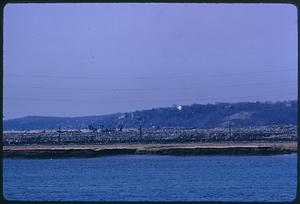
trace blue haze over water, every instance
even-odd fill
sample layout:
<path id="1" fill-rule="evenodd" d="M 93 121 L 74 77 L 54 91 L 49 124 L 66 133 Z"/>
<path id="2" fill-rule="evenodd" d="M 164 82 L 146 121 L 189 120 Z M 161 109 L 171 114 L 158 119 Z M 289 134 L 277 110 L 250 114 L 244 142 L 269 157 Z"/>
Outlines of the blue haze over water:
<path id="1" fill-rule="evenodd" d="M 295 199 L 297 182 L 297 154 L 289 155 L 259 156 L 165 156 L 133 155 L 111 156 L 92 158 L 37 159 L 14 159 L 4 158 L 3 163 L 3 193 L 5 198 L 9 200 L 38 200 L 48 201 L 52 200 L 71 201 L 196 201 L 291 201 Z"/>

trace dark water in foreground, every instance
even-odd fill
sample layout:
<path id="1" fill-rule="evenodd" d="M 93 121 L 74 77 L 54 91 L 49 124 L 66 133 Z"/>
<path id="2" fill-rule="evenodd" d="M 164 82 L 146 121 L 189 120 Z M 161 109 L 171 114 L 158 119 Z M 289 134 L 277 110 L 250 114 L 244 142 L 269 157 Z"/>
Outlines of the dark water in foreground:
<path id="1" fill-rule="evenodd" d="M 6 199 L 11 200 L 36 200 L 101 201 L 202 201 L 292 201 L 296 197 L 297 167 L 297 154 L 290 155 L 260 156 L 159 156 L 137 155 L 110 156 L 94 158 L 40 159 L 3 159 L 3 192 Z"/>

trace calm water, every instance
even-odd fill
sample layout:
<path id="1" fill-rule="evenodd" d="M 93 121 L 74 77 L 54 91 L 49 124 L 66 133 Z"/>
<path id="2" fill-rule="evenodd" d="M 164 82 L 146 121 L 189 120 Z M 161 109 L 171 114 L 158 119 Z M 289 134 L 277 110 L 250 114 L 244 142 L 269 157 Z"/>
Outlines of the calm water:
<path id="1" fill-rule="evenodd" d="M 134 155 L 112 156 L 93 158 L 43 159 L 3 159 L 3 192 L 6 199 L 11 200 L 45 200 L 112 201 L 142 201 L 250 201 L 292 201 L 296 197 L 297 173 L 297 154 L 290 155 L 262 156 L 164 156 Z"/>

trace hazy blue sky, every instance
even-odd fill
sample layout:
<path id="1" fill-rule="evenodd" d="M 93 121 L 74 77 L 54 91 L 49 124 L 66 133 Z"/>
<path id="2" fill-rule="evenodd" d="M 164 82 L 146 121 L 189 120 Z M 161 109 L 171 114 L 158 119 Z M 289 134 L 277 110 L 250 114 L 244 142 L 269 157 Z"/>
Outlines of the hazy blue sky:
<path id="1" fill-rule="evenodd" d="M 4 115 L 6 119 L 30 115 L 59 116 L 73 116 L 94 115 L 170 106 L 176 104 L 252 101 L 272 101 L 297 99 L 297 9 L 293 5 L 283 4 L 154 4 L 147 3 L 138 4 L 7 4 L 4 10 Z"/>

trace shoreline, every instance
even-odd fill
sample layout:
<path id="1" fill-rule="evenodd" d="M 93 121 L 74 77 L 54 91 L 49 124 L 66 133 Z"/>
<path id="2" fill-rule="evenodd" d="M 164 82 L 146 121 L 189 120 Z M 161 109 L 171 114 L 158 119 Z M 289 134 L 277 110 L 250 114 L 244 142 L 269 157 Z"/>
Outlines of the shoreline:
<path id="1" fill-rule="evenodd" d="M 224 155 L 263 155 L 286 154 L 297 153 L 297 142 L 268 142 L 264 143 L 256 142 L 226 142 L 222 143 L 194 143 L 156 144 L 131 144 L 91 145 L 80 145 L 76 144 L 70 145 L 41 145 L 7 146 L 3 146 L 3 158 L 58 158 L 79 157 L 83 158 L 116 155 L 131 154 L 154 155 L 170 155 L 179 156 Z"/>

